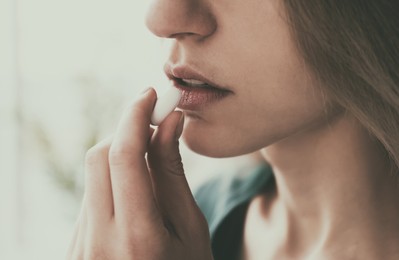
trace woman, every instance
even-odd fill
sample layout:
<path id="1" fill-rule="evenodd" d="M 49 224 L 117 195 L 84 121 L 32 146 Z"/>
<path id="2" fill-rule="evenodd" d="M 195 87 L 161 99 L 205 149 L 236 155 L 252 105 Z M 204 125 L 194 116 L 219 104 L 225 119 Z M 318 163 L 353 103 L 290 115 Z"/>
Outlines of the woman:
<path id="1" fill-rule="evenodd" d="M 149 29 L 159 37 L 171 38 L 174 43 L 165 71 L 175 85 L 184 92 L 179 106 L 183 112 L 173 112 L 154 132 L 148 123 L 157 96 L 152 89 L 146 91 L 128 108 L 113 139 L 105 141 L 87 152 L 87 187 L 82 211 L 69 254 L 70 259 L 251 259 L 399 259 L 399 189 L 397 180 L 399 163 L 399 4 L 396 0 L 364 1 L 308 0 L 258 0 L 238 1 L 208 0 L 155 0 L 146 20 Z M 196 197 L 208 221 L 210 230 L 192 196 L 184 177 L 177 141 L 183 131 L 183 139 L 193 151 L 212 157 L 228 157 L 259 151 L 267 165 L 243 178 L 237 175 L 213 180 L 198 191 Z"/>

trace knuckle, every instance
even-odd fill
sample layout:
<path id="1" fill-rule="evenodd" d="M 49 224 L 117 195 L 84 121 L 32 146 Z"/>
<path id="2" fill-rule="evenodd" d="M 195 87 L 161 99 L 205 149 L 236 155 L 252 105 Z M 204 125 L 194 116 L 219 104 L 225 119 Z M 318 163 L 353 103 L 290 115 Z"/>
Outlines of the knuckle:
<path id="1" fill-rule="evenodd" d="M 183 168 L 182 158 L 181 158 L 180 154 L 175 154 L 168 156 L 167 161 L 168 159 L 168 161 L 173 168 L 174 169 L 179 169 Z"/>
<path id="2" fill-rule="evenodd" d="M 178 175 L 180 175 L 184 173 L 183 168 L 182 158 L 181 158 L 180 154 L 174 153 L 168 153 L 164 154 L 149 154 L 148 159 L 150 163 L 150 167 L 155 170 L 163 169 L 162 170 L 162 171 L 173 174 Z"/>
<path id="3" fill-rule="evenodd" d="M 175 157 L 170 157 L 166 159 L 166 166 L 164 166 L 164 170 L 169 173 L 173 175 L 185 176 L 184 173 L 183 168 L 183 164 L 181 159 L 180 156 L 173 156 Z"/>
<path id="4" fill-rule="evenodd" d="M 136 152 L 134 147 L 129 146 L 125 144 L 120 145 L 112 146 L 110 150 L 109 151 L 108 158 L 110 165 L 116 166 L 121 165 L 131 164 L 135 157 L 137 153 Z"/>
<path id="5" fill-rule="evenodd" d="M 97 164 L 102 161 L 107 160 L 108 156 L 109 145 L 103 144 L 98 144 L 88 150 L 86 153 L 85 161 L 87 165 L 92 165 Z"/>

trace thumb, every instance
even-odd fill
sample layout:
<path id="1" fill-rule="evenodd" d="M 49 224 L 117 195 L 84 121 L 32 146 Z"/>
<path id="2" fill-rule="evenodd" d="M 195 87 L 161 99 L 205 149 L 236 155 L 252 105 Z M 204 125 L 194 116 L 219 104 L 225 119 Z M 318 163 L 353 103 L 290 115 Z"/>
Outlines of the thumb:
<path id="1" fill-rule="evenodd" d="M 188 221 L 194 223 L 202 216 L 196 204 L 191 192 L 185 176 L 180 154 L 178 141 L 183 129 L 184 118 L 181 112 L 172 112 L 156 130 L 151 140 L 148 155 L 148 161 L 155 194 L 159 208 L 178 234 L 185 231 L 187 227 L 183 224 Z"/>
<path id="2" fill-rule="evenodd" d="M 179 149 L 179 144 L 178 140 L 183 130 L 184 118 L 183 114 L 179 111 L 175 111 L 166 118 L 162 123 L 155 131 L 152 136 L 149 147 L 148 152 L 148 158 L 149 166 L 154 172 L 158 172 L 158 174 L 177 175 L 184 175 L 184 172 L 181 160 Z"/>

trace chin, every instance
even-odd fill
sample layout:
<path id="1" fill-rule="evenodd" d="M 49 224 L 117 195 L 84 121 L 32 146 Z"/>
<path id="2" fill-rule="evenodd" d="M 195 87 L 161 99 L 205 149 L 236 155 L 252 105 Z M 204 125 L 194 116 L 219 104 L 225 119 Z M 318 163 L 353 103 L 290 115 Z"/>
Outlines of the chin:
<path id="1" fill-rule="evenodd" d="M 183 133 L 182 138 L 187 147 L 192 151 L 198 154 L 209 157 L 216 158 L 223 158 L 234 157 L 243 155 L 251 153 L 257 151 L 263 147 L 255 146 L 248 146 L 248 143 L 243 142 L 243 140 L 237 140 L 237 138 L 230 138 L 227 133 L 222 135 L 204 134 L 208 132 L 199 131 L 198 129 L 194 131 L 190 131 L 190 129 L 185 129 Z"/>
<path id="2" fill-rule="evenodd" d="M 209 145 L 205 142 L 201 142 L 201 140 L 194 140 L 190 138 L 187 138 L 183 136 L 183 140 L 188 148 L 192 151 L 198 154 L 209 157 L 216 158 L 225 158 L 237 156 L 235 154 L 230 151 L 225 151 L 227 150 L 222 148 L 224 147 L 218 147 L 213 145 Z"/>
<path id="3" fill-rule="evenodd" d="M 250 131 L 255 128 L 244 128 L 239 125 L 229 124 L 229 122 L 216 123 L 213 121 L 207 121 L 198 119 L 186 118 L 187 120 L 185 123 L 184 130 L 182 134 L 182 139 L 188 148 L 195 153 L 205 156 L 215 158 L 224 158 L 240 156 L 253 153 L 283 140 L 288 136 L 291 135 L 297 131 L 278 128 L 279 131 L 275 130 L 269 130 L 264 127 L 262 131 Z"/>

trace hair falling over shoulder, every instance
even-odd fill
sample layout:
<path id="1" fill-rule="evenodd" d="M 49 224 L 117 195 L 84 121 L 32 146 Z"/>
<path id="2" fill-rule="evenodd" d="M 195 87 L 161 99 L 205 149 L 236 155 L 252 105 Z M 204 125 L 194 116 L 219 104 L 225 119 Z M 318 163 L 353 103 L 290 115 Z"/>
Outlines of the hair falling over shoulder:
<path id="1" fill-rule="evenodd" d="M 399 2 L 395 0 L 353 0 L 349 1 L 337 0 L 284 0 L 287 16 L 300 52 L 308 66 L 320 83 L 326 95 L 348 112 L 355 116 L 368 131 L 379 140 L 392 160 L 394 171 L 399 174 L 399 35 Z"/>

